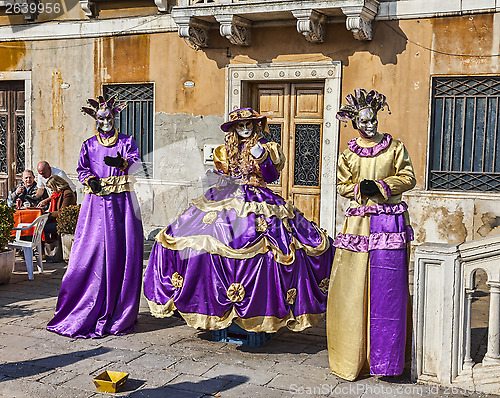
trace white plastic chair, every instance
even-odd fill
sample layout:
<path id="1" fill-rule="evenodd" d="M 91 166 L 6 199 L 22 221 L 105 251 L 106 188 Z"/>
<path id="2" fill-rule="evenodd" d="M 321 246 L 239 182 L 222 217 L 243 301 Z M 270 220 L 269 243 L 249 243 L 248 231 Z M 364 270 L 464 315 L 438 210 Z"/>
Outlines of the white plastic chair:
<path id="1" fill-rule="evenodd" d="M 23 250 L 28 273 L 29 280 L 34 280 L 33 271 L 33 249 L 36 248 L 37 252 L 37 265 L 39 273 L 43 273 L 42 254 L 41 239 L 44 227 L 50 214 L 47 213 L 36 218 L 31 224 L 25 223 L 21 223 L 15 228 L 12 229 L 16 231 L 16 237 L 14 242 L 8 244 L 9 247 Z M 34 227 L 34 230 L 31 242 L 22 240 L 20 239 L 21 231 L 30 229 Z"/>

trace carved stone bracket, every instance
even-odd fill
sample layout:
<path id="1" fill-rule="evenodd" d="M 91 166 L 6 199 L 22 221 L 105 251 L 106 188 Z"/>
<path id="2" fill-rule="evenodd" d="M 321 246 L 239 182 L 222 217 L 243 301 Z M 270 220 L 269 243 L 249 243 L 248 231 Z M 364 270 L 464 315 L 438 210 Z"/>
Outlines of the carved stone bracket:
<path id="1" fill-rule="evenodd" d="M 326 16 L 312 9 L 306 10 L 296 10 L 292 11 L 293 16 L 297 19 L 297 31 L 303 34 L 307 41 L 314 43 L 319 43 L 324 42 L 325 38 L 325 32 Z"/>
<path id="2" fill-rule="evenodd" d="M 167 12 L 168 10 L 168 0 L 155 0 L 155 3 L 158 9 L 158 11 L 163 12 Z"/>
<path id="3" fill-rule="evenodd" d="M 235 15 L 218 15 L 214 17 L 220 24 L 220 34 L 228 39 L 232 44 L 242 46 L 249 46 L 251 41 L 251 22 L 245 19 Z"/>
<path id="4" fill-rule="evenodd" d="M 346 17 L 346 26 L 353 34 L 355 39 L 360 40 L 372 40 L 372 29 L 371 24 L 377 13 L 379 4 L 377 0 L 366 0 L 364 6 L 346 6 L 341 8 Z"/>
<path id="5" fill-rule="evenodd" d="M 90 18 L 96 18 L 98 14 L 97 10 L 96 3 L 92 1 L 84 1 L 80 0 L 80 5 L 86 16 Z"/>
<path id="6" fill-rule="evenodd" d="M 178 26 L 178 33 L 181 38 L 185 39 L 187 43 L 197 49 L 208 47 L 208 39 L 209 37 L 208 32 L 210 27 L 209 23 L 193 17 L 185 16 L 181 16 L 173 18 Z"/>

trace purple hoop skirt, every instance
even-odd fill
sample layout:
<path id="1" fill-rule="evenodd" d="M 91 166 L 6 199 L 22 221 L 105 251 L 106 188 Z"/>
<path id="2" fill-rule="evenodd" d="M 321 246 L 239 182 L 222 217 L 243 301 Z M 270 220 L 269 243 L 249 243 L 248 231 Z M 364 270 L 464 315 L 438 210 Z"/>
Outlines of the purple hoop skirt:
<path id="1" fill-rule="evenodd" d="M 132 332 L 136 326 L 140 300 L 143 248 L 143 233 L 138 203 L 134 192 L 124 192 L 101 197 L 91 194 L 85 196 L 81 208 L 67 271 L 63 278 L 54 318 L 49 322 L 47 329 L 65 336 L 87 338 L 101 337 L 108 334 L 121 335 Z"/>
<path id="2" fill-rule="evenodd" d="M 193 201 L 191 206 L 172 223 L 157 235 L 144 277 L 144 290 L 153 315 L 159 317 L 171 316 L 176 309 L 191 327 L 206 329 L 224 329 L 234 322 L 246 330 L 256 332 L 275 332 L 285 325 L 294 332 L 319 324 L 325 316 L 327 292 L 334 251 L 331 240 L 326 233 L 304 218 L 297 209 L 267 188 L 260 188 L 249 185 L 230 184 L 223 187 L 212 187 L 201 196 Z"/>

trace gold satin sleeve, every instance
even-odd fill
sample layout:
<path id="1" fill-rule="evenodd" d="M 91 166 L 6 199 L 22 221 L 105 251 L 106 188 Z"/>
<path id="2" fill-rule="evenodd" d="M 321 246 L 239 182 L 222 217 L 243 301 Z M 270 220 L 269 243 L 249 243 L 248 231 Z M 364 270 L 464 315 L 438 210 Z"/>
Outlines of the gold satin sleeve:
<path id="1" fill-rule="evenodd" d="M 99 180 L 101 187 L 101 191 L 95 194 L 93 193 L 91 189 L 88 185 L 84 186 L 84 194 L 93 194 L 97 196 L 106 196 L 115 193 L 130 192 L 134 191 L 134 184 L 136 180 L 134 176 L 128 175 L 122 175 L 120 176 L 112 176 L 101 178 Z"/>
<path id="2" fill-rule="evenodd" d="M 271 158 L 271 161 L 279 173 L 284 167 L 286 159 L 281 147 L 278 143 L 271 141 L 262 144 L 268 154 Z"/>
<path id="3" fill-rule="evenodd" d="M 384 178 L 383 181 L 390 187 L 391 196 L 397 195 L 414 188 L 416 184 L 416 181 L 412 164 L 410 157 L 403 143 L 400 142 L 395 151 L 394 165 L 395 169 L 395 175 Z"/>
<path id="4" fill-rule="evenodd" d="M 341 152 L 338 163 L 337 178 L 337 192 L 342 196 L 355 201 L 355 189 L 356 183 L 354 183 L 352 173 L 348 162 L 344 154 Z"/>
<path id="5" fill-rule="evenodd" d="M 228 165 L 227 154 L 227 150 L 225 146 L 226 145 L 220 145 L 214 150 L 213 154 L 213 158 L 214 164 L 219 171 L 224 173 L 227 174 L 229 169 Z"/>

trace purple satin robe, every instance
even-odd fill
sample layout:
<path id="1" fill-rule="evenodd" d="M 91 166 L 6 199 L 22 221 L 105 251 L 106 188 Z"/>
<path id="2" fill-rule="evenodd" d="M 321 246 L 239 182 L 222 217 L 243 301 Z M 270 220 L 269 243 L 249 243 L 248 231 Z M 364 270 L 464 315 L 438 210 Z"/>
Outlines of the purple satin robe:
<path id="1" fill-rule="evenodd" d="M 67 270 L 63 278 L 55 315 L 47 326 L 48 330 L 71 337 L 91 338 L 104 336 L 108 334 L 120 335 L 132 332 L 136 327 L 142 279 L 143 241 L 143 232 L 139 206 L 134 191 L 102 196 L 87 194 L 82 203 L 74 240 Z M 132 137 L 120 134 L 115 145 L 108 147 L 100 145 L 95 136 L 85 141 L 82 146 L 78 168 L 79 180 L 84 184 L 86 179 L 92 175 L 101 178 L 127 174 L 132 166 L 139 162 L 138 148 Z M 128 161 L 129 167 L 124 171 L 106 165 L 103 160 L 105 156 L 115 157 L 118 152 Z"/>

